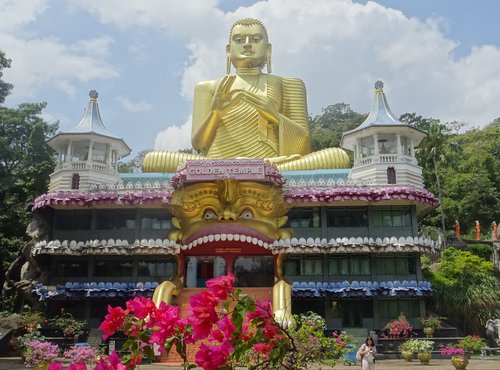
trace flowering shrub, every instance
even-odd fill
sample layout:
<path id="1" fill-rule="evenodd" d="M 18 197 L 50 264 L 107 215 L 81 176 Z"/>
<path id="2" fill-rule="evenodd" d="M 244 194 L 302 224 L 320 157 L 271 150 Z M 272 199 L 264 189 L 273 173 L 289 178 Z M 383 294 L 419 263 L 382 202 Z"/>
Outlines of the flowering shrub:
<path id="1" fill-rule="evenodd" d="M 24 334 L 24 335 L 16 337 L 16 343 L 15 345 L 25 358 L 26 352 L 30 343 L 35 341 L 39 341 L 41 342 L 45 340 L 45 337 L 38 331 L 33 331 L 35 332 L 30 332 Z"/>
<path id="2" fill-rule="evenodd" d="M 398 320 L 396 319 L 391 321 L 385 325 L 381 332 L 381 337 L 402 338 L 406 338 L 410 337 L 413 333 L 413 328 L 409 322 L 404 320 Z"/>
<path id="3" fill-rule="evenodd" d="M 72 336 L 79 333 L 86 325 L 86 321 L 80 321 L 75 319 L 71 313 L 64 312 L 64 309 L 61 309 L 61 313 L 50 320 L 50 323 L 56 328 L 62 331 L 65 336 Z"/>
<path id="4" fill-rule="evenodd" d="M 37 331 L 45 320 L 45 318 L 41 312 L 36 311 L 32 311 L 29 306 L 25 306 L 20 319 L 20 325 L 23 326 L 27 333 L 31 333 Z"/>
<path id="5" fill-rule="evenodd" d="M 457 347 L 464 349 L 466 351 L 473 353 L 479 353 L 482 348 L 486 346 L 486 343 L 484 339 L 476 335 L 469 335 L 458 341 L 458 343 Z"/>
<path id="6" fill-rule="evenodd" d="M 416 339 L 410 339 L 404 343 L 401 347 L 405 350 L 407 350 L 415 353 L 430 352 L 432 351 L 434 346 L 434 342 L 430 340 Z"/>
<path id="7" fill-rule="evenodd" d="M 341 348 L 343 344 L 344 338 L 324 338 L 322 325 L 317 321 L 317 317 L 310 317 L 300 321 L 296 329 L 285 331 L 275 322 L 269 301 L 260 302 L 254 300 L 237 289 L 233 291 L 234 276 L 230 274 L 207 281 L 207 290 L 191 296 L 188 316 L 184 319 L 180 317 L 178 308 L 162 302 L 159 307 L 155 306 L 152 300 L 144 297 L 137 297 L 127 302 L 125 308 L 108 306 L 108 313 L 100 327 L 104 334 L 104 340 L 117 331 L 122 331 L 128 338 L 121 349 L 128 353 L 122 360 L 129 369 L 141 363 L 144 356 L 150 357 L 154 355 L 152 347 L 157 344 L 161 353 L 168 353 L 174 347 L 184 361 L 184 368 L 191 368 L 187 352 L 187 345 L 202 341 L 194 357 L 196 365 L 208 370 L 227 368 L 243 365 L 253 369 L 259 369 L 281 367 L 285 364 L 287 369 L 300 369 L 312 359 L 302 354 L 308 353 L 311 348 L 315 349 L 314 359 L 326 350 L 325 343 Z M 119 359 L 115 356 L 101 361 L 96 370 L 125 369 L 125 367 L 118 367 Z"/>
<path id="8" fill-rule="evenodd" d="M 348 351 L 347 347 L 350 342 L 346 335 L 335 332 L 330 336 L 326 336 L 324 332 L 326 328 L 326 322 L 321 316 L 313 312 L 307 312 L 306 314 L 294 315 L 296 326 L 286 331 L 292 342 L 295 350 L 284 354 L 280 363 L 283 368 L 300 369 L 305 368 L 312 362 L 317 364 L 334 365 L 336 361 L 344 353 Z M 254 363 L 250 358 L 244 363 L 247 365 Z"/>
<path id="9" fill-rule="evenodd" d="M 98 349 L 88 346 L 71 346 L 68 350 L 64 352 L 63 356 L 67 358 L 72 360 L 72 362 L 77 363 L 85 363 L 89 362 L 94 361 L 99 352 Z"/>
<path id="10" fill-rule="evenodd" d="M 25 361 L 26 365 L 34 365 L 46 362 L 50 362 L 58 356 L 59 352 L 59 347 L 56 345 L 49 342 L 33 341 L 28 344 L 26 354 L 26 359 Z"/>
<path id="11" fill-rule="evenodd" d="M 442 317 L 439 317 L 434 315 L 430 315 L 423 318 L 421 318 L 419 319 L 422 325 L 422 327 L 429 327 L 435 329 L 439 328 L 441 325 L 441 321 L 446 318 Z"/>
<path id="12" fill-rule="evenodd" d="M 446 356 L 446 355 L 451 356 L 456 356 L 463 357 L 465 352 L 463 348 L 460 348 L 452 345 L 448 345 L 448 346 L 444 347 L 446 346 L 441 347 L 440 352 L 441 355 Z"/>

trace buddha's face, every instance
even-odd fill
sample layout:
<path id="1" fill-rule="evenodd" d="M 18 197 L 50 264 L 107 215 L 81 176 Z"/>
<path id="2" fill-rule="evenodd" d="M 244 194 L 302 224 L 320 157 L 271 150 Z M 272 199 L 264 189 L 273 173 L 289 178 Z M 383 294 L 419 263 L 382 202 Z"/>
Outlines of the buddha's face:
<path id="1" fill-rule="evenodd" d="M 230 43 L 227 47 L 230 58 L 232 63 L 236 68 L 241 67 L 258 67 L 262 68 L 265 65 L 267 56 L 271 46 L 268 42 L 265 31 L 262 26 L 256 24 L 251 26 L 241 25 L 236 25 L 232 30 L 230 39 Z"/>

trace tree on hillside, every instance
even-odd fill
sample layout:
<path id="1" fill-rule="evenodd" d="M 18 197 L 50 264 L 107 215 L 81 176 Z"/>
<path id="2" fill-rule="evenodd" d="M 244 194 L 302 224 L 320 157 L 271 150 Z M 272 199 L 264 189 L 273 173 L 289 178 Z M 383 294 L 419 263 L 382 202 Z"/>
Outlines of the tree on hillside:
<path id="1" fill-rule="evenodd" d="M 463 251 L 448 247 L 443 253 L 435 274 L 428 270 L 424 272 L 430 275 L 436 293 L 435 298 L 436 308 L 439 313 L 447 317 L 455 323 L 467 334 L 476 334 L 484 332 L 484 322 L 493 317 L 500 317 L 500 285 L 493 274 L 493 264 L 467 251 Z"/>
<path id="2" fill-rule="evenodd" d="M 0 104 L 3 104 L 5 100 L 6 96 L 7 96 L 11 93 L 10 92 L 13 87 L 13 85 L 2 80 L 3 72 L 1 71 L 5 68 L 10 68 L 11 62 L 11 60 L 7 58 L 6 57 L 4 52 L 0 50 Z"/>
<path id="3" fill-rule="evenodd" d="M 353 129 L 357 127 L 363 122 L 367 115 L 358 113 L 353 111 L 348 103 L 337 103 L 322 109 L 322 113 L 310 119 L 311 133 L 311 140 L 312 150 L 315 151 L 326 148 L 335 147 L 339 146 L 342 135 L 342 133 Z"/>
<path id="4" fill-rule="evenodd" d="M 445 146 L 445 150 L 448 161 L 442 168 L 442 173 L 445 180 L 443 186 L 445 197 L 445 207 L 447 214 L 459 219 L 465 230 L 473 228 L 475 220 L 479 220 L 485 231 L 493 220 L 500 221 L 500 122 L 495 121 L 481 129 L 473 129 L 449 139 L 448 141 L 457 142 L 461 150 L 457 151 L 450 145 Z"/>
<path id="5" fill-rule="evenodd" d="M 118 165 L 118 172 L 123 173 L 135 173 L 142 172 L 142 167 L 144 159 L 144 158 L 148 153 L 152 151 L 152 149 L 146 149 L 141 151 L 135 156 L 130 160 L 126 162 L 119 162 Z"/>
<path id="6" fill-rule="evenodd" d="M 47 190 L 49 176 L 55 165 L 55 158 L 52 149 L 46 144 L 46 140 L 56 132 L 58 123 L 49 124 L 40 117 L 42 111 L 45 107 L 46 103 L 25 103 L 16 108 L 9 108 L 0 105 L 0 210 L 0 258 L 3 262 L 0 268 L 1 278 L 5 269 L 15 258 L 26 239 L 25 231 L 31 217 L 26 207 L 34 198 Z M 0 101 L 4 101 L 12 86 L 0 80 Z M 0 70 L 10 66 L 10 61 L 6 62 L 5 54 L 0 51 Z"/>

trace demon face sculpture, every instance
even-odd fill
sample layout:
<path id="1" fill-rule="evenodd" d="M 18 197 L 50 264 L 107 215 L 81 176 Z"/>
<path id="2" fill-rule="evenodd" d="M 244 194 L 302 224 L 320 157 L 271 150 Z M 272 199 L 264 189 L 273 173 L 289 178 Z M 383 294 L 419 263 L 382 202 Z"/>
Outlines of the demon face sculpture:
<path id="1" fill-rule="evenodd" d="M 169 233 L 169 239 L 178 240 L 185 245 L 196 241 L 197 245 L 229 238 L 236 241 L 258 243 L 270 243 L 278 239 L 291 238 L 292 234 L 290 230 L 282 228 L 286 223 L 289 206 L 284 202 L 282 190 L 274 184 L 263 182 L 228 180 L 220 180 L 212 182 L 202 182 L 191 184 L 185 183 L 184 187 L 175 190 L 169 209 L 174 216 L 172 222 L 176 229 Z"/>

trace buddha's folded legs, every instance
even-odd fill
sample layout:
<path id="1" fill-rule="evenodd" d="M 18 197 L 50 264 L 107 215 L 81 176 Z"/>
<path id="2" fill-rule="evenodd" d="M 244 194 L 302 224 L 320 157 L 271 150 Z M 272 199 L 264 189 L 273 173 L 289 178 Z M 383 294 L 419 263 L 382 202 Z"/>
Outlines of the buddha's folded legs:
<path id="1" fill-rule="evenodd" d="M 350 161 L 348 156 L 344 150 L 337 148 L 328 148 L 319 151 L 307 154 L 303 156 L 289 156 L 290 160 L 283 160 L 287 157 L 277 157 L 275 162 L 273 158 L 265 158 L 276 163 L 279 170 L 283 171 L 323 169 L 350 168 Z M 145 157 L 143 165 L 143 172 L 163 172 L 172 173 L 177 171 L 178 167 L 188 160 L 199 159 L 207 159 L 207 156 L 185 153 L 162 151 L 149 152 Z"/>
<path id="2" fill-rule="evenodd" d="M 350 168 L 350 161 L 346 152 L 339 148 L 329 148 L 307 154 L 298 159 L 295 159 L 285 162 L 278 163 L 277 166 L 280 171 L 305 170 L 324 169 Z"/>
<path id="3" fill-rule="evenodd" d="M 177 171 L 178 166 L 184 164 L 187 160 L 198 159 L 205 159 L 204 155 L 199 155 L 193 154 L 176 152 L 160 151 L 155 151 L 147 154 L 144 159 L 143 166 L 143 172 L 162 172 L 173 173 Z"/>

